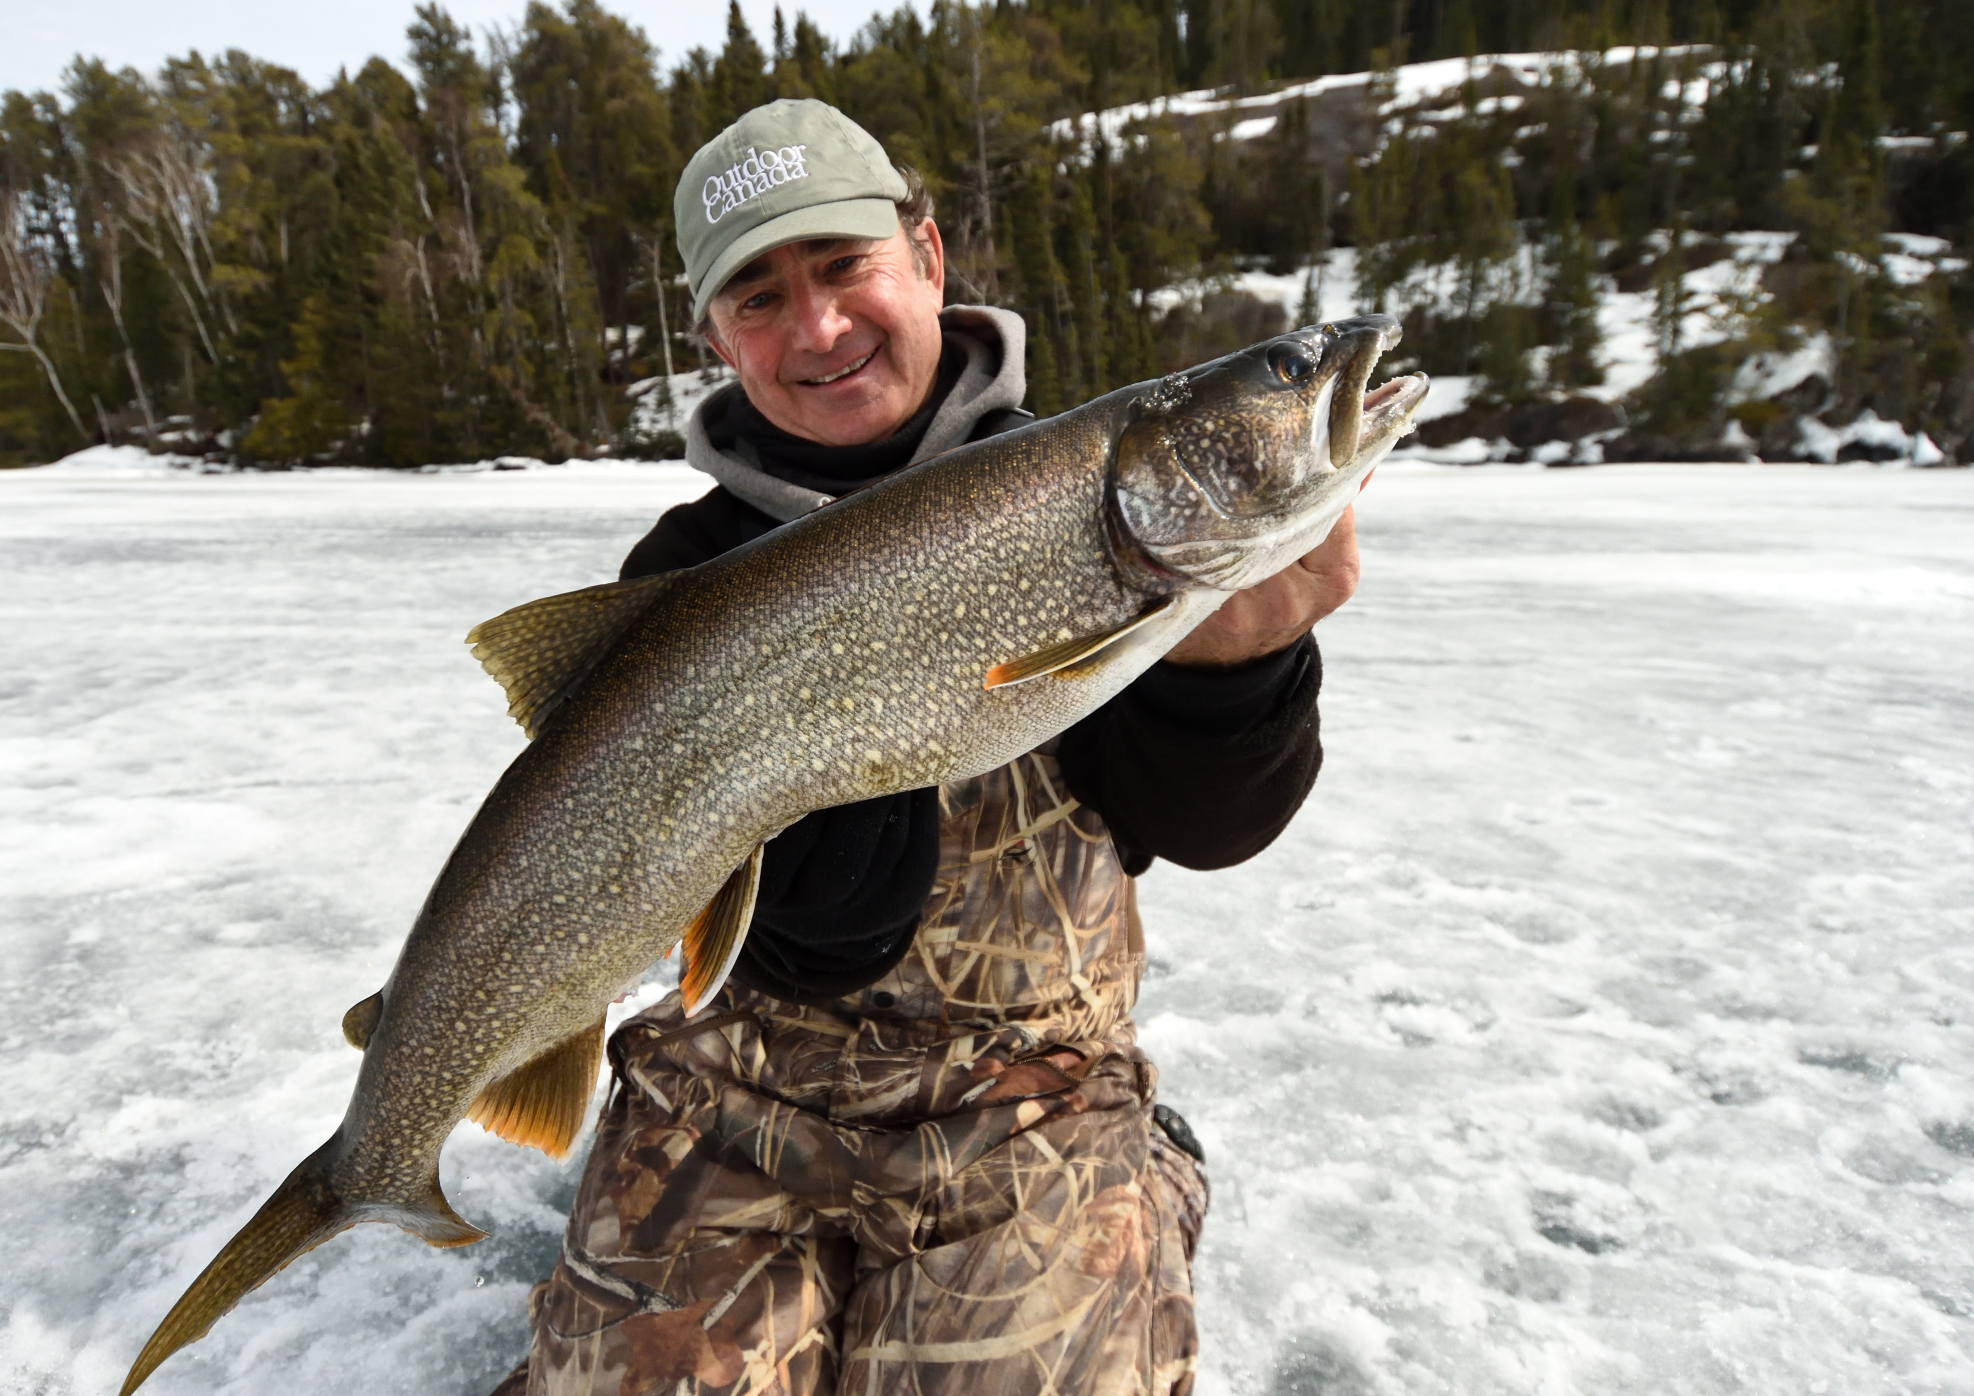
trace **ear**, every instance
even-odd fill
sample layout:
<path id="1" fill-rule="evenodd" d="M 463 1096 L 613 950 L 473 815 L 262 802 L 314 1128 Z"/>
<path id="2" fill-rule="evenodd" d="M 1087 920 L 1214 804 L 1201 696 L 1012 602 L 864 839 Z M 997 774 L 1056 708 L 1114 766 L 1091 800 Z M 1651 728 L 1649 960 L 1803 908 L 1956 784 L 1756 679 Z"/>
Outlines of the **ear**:
<path id="1" fill-rule="evenodd" d="M 719 358 L 731 369 L 738 371 L 736 362 L 718 329 L 710 310 L 704 325 L 702 337 Z"/>
<path id="2" fill-rule="evenodd" d="M 933 218 L 928 217 L 919 224 L 918 238 L 926 257 L 926 269 L 925 278 L 936 302 L 943 306 L 946 271 L 942 236 Z"/>

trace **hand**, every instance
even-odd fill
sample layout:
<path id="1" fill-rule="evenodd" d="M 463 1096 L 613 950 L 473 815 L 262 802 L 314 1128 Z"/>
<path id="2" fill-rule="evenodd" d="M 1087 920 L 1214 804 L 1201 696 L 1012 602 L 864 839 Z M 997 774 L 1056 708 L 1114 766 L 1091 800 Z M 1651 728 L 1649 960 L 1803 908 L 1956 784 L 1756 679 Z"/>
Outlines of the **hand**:
<path id="1" fill-rule="evenodd" d="M 1224 668 L 1237 666 L 1289 647 L 1351 597 L 1359 580 L 1359 557 L 1354 528 L 1354 511 L 1346 509 L 1322 544 L 1267 580 L 1231 596 L 1222 606 L 1164 657 L 1169 662 L 1189 667 Z"/>

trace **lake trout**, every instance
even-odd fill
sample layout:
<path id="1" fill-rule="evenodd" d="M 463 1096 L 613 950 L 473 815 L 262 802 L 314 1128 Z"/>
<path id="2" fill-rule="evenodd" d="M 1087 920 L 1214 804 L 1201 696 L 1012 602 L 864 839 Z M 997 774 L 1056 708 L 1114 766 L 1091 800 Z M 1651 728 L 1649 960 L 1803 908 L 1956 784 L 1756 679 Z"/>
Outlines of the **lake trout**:
<path id="1" fill-rule="evenodd" d="M 765 841 L 813 810 L 983 774 L 1027 752 L 1107 702 L 1237 591 L 1272 576 L 1321 542 L 1427 395 L 1423 374 L 1364 391 L 1375 361 L 1400 338 L 1396 320 L 1372 315 L 1290 334 L 927 461 L 696 568 L 537 600 L 483 623 L 467 637 L 531 739 L 480 807 L 429 893 L 385 987 L 347 1013 L 344 1034 L 365 1054 L 339 1130 L 288 1177 L 175 1304 L 137 1358 L 121 1391 L 127 1396 L 163 1361 L 292 1259 L 360 1221 L 391 1221 L 440 1247 L 484 1237 L 439 1190 L 440 1148 L 462 1118 L 559 1157 L 576 1141 L 598 1073 L 608 1003 L 681 943 L 685 1007 L 696 1013 L 726 980 L 751 917 Z"/>

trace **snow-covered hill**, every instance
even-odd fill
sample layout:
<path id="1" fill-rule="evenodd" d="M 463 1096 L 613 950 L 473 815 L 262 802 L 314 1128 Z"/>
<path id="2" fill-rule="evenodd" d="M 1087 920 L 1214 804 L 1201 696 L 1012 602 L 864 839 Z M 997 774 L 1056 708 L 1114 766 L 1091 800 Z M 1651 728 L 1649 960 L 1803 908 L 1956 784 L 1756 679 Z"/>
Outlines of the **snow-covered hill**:
<path id="1" fill-rule="evenodd" d="M 1540 390 L 1550 346 L 1537 346 L 1529 360 L 1537 390 L 1509 405 L 1491 399 L 1479 377 L 1445 378 L 1420 420 L 1460 419 L 1421 434 L 1407 453 L 1448 464 L 1507 460 L 1580 465 L 1616 459 L 1664 459 L 1653 446 L 1684 459 L 1833 461 L 1861 459 L 1925 466 L 1950 460 L 1915 420 L 1902 425 L 1835 393 L 1839 351 L 1827 304 L 1808 317 L 1777 299 L 1770 275 L 1780 261 L 1804 255 L 1793 232 L 1681 233 L 1679 267 L 1666 271 L 1672 235 L 1663 228 L 1624 248 L 1613 238 L 1596 245 L 1598 259 L 1620 258 L 1592 276 L 1600 382 L 1562 392 Z M 1662 75 L 1652 142 L 1665 145 L 1698 122 L 1709 99 L 1746 69 L 1705 48 L 1642 49 L 1628 46 L 1597 53 L 1549 52 L 1491 54 L 1317 78 L 1250 95 L 1198 90 L 1058 121 L 1051 130 L 1065 152 L 1143 144 L 1150 125 L 1163 122 L 1187 134 L 1195 150 L 1215 149 L 1222 180 L 1273 179 L 1271 161 L 1322 170 L 1334 207 L 1351 198 L 1352 180 L 1399 135 L 1443 136 L 1458 122 L 1490 127 L 1474 158 L 1512 168 L 1557 158 L 1546 146 L 1525 159 L 1520 148 L 1548 132 L 1546 100 L 1590 75 L 1623 87 L 1633 72 Z M 1209 281 L 1170 286 L 1151 296 L 1159 312 L 1230 294 L 1281 308 L 1287 324 L 1300 323 L 1314 306 L 1324 319 L 1381 308 L 1411 320 L 1455 320 L 1472 313 L 1474 285 L 1454 261 L 1427 261 L 1381 296 L 1359 277 L 1358 249 L 1345 245 L 1286 275 L 1246 263 Z M 1734 357 L 1708 423 L 1631 438 L 1638 396 L 1675 358 L 1718 347 Z M 1892 233 L 1837 254 L 1848 276 L 1901 293 L 1935 292 L 1968 269 L 1966 260 L 1944 238 Z M 1518 225 L 1519 250 L 1486 268 L 1484 304 L 1534 310 L 1554 293 L 1539 245 L 1549 232 L 1538 219 Z M 1887 159 L 1959 148 L 1966 133 L 1881 138 Z M 1948 390 L 1947 418 L 1974 420 L 1974 370 L 1963 370 Z M 1253 153 L 1283 130 L 1300 144 L 1263 156 Z M 1283 197 L 1307 197 L 1290 183 Z"/>
<path id="2" fill-rule="evenodd" d="M 1974 1387 L 1974 793 L 1972 475 L 1956 472 L 1679 467 L 1460 471 L 1394 462 L 1362 497 L 1363 590 L 1323 627 L 1326 769 L 1306 810 L 1275 848 L 1226 873 L 1154 869 L 1141 884 L 1151 957 L 1140 1021 L 1171 1101 L 1204 1138 L 1215 1192 L 1199 1263 L 1206 1396 L 1958 1392 Z M 683 467 L 579 466 L 500 473 L 223 475 L 85 465 L 0 475 L 0 642 L 0 1215 L 9 1267 L 0 1302 L 0 1392 L 90 1396 L 113 1392 L 146 1331 L 230 1232 L 339 1117 L 357 1065 L 337 1030 L 343 1009 L 378 986 L 445 851 L 521 738 L 459 639 L 471 624 L 523 598 L 603 580 L 660 509 L 705 487 Z M 157 1394 L 478 1396 L 520 1353 L 526 1288 L 551 1262 L 575 1174 L 464 1127 L 447 1151 L 446 1190 L 495 1239 L 452 1253 L 366 1226 L 303 1258 L 152 1379 Z"/>
<path id="3" fill-rule="evenodd" d="M 1759 300 L 1761 274 L 1792 242 L 1789 233 L 1728 234 L 1731 255 L 1684 275 L 1680 344 L 1683 350 L 1724 343 L 1745 331 L 1749 308 Z M 1160 292 L 1152 299 L 1161 312 L 1225 290 L 1250 296 L 1283 310 L 1285 324 L 1296 324 L 1306 306 L 1316 306 L 1319 321 L 1339 318 L 1376 308 L 1358 288 L 1355 248 L 1333 249 L 1303 273 L 1285 275 L 1252 269 L 1210 282 L 1185 283 Z M 1603 383 L 1581 390 L 1584 398 L 1616 405 L 1646 384 L 1661 365 L 1654 293 L 1625 292 L 1605 277 L 1598 303 Z M 1854 443 L 1873 447 L 1867 459 L 1925 467 L 1943 463 L 1946 457 L 1927 435 L 1867 414 L 1838 429 L 1805 417 L 1799 448 L 1788 459 L 1832 464 Z M 1507 460 L 1554 464 L 1600 463 L 1602 439 L 1612 434 L 1607 428 L 1581 439 L 1564 435 L 1523 443 L 1470 435 L 1428 446 L 1415 439 L 1397 452 L 1398 457 L 1458 465 Z M 1742 362 L 1733 388 L 1738 400 L 1761 401 L 1791 392 L 1815 375 L 1831 376 L 1832 350 L 1828 335 L 1815 334 L 1790 353 L 1750 353 Z M 1900 274 L 1914 281 L 1958 273 L 1964 266 L 1940 239 L 1898 238 L 1893 245 L 1908 250 L 1889 253 Z M 1464 413 L 1483 380 L 1464 376 L 1439 376 L 1418 419 L 1423 425 Z M 1741 441 L 1743 460 L 1760 459 L 1752 440 Z"/>

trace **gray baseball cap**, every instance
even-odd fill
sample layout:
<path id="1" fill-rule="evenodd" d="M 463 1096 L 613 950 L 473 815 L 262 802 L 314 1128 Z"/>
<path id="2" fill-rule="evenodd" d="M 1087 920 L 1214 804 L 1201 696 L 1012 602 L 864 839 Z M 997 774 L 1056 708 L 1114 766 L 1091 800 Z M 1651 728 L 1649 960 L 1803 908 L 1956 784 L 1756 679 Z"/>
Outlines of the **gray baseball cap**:
<path id="1" fill-rule="evenodd" d="M 695 320 L 704 316 L 712 299 L 738 269 L 775 247 L 813 238 L 887 239 L 899 228 L 895 204 L 906 195 L 906 184 L 876 139 L 833 107 L 815 99 L 780 99 L 753 109 L 697 151 L 683 173 L 673 201 L 677 239 L 693 299 Z"/>

